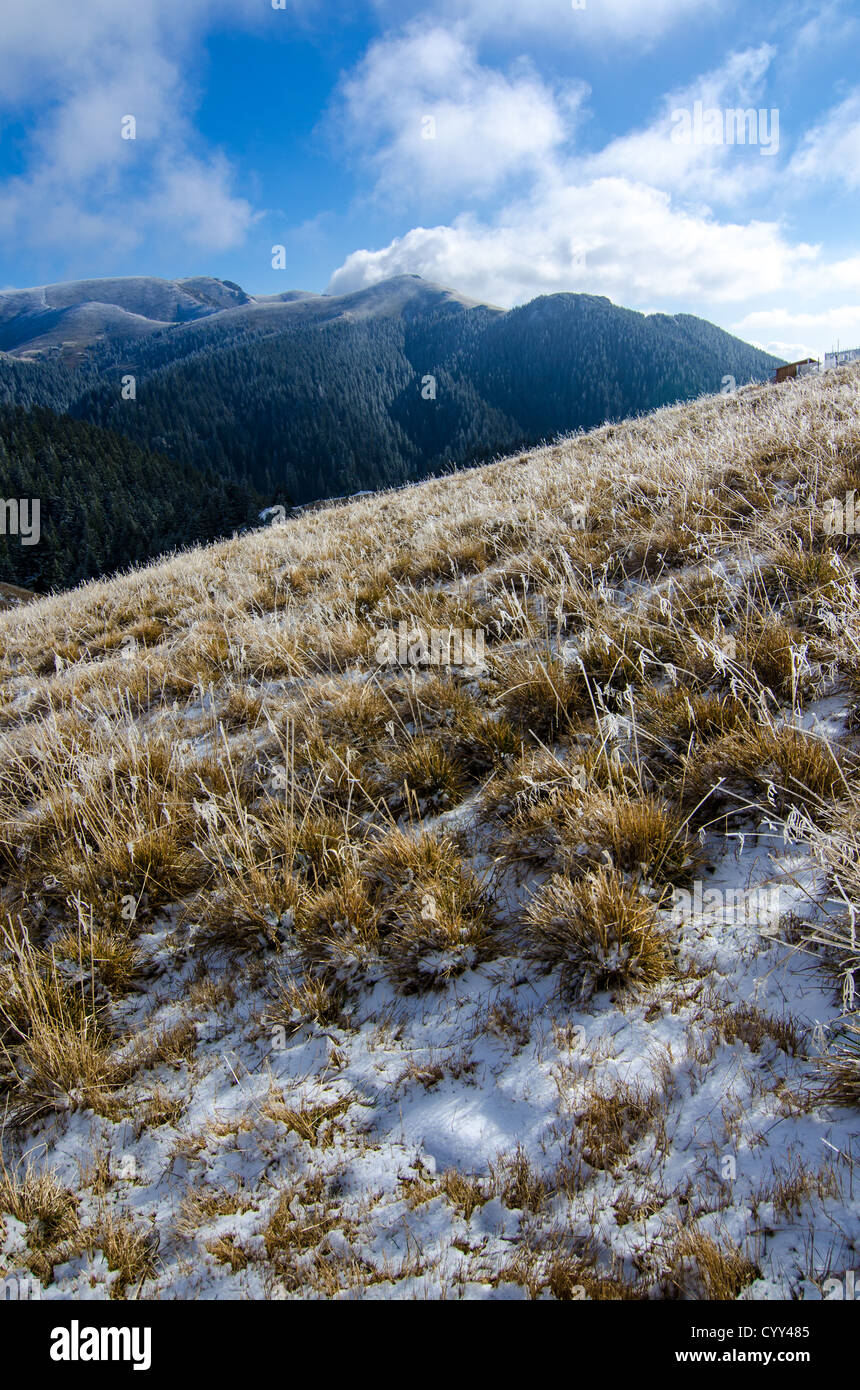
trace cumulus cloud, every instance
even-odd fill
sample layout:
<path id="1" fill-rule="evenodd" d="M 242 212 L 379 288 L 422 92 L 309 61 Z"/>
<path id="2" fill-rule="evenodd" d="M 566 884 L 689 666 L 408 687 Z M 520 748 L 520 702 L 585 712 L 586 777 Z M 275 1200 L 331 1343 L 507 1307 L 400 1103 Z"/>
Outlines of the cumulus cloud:
<path id="1" fill-rule="evenodd" d="M 415 228 L 382 249 L 354 251 L 332 277 L 329 290 L 340 293 L 363 287 L 393 274 L 412 273 L 455 286 L 472 296 L 505 305 L 523 302 L 538 294 L 574 289 L 603 295 L 630 304 L 708 301 L 738 304 L 761 293 L 779 289 L 818 254 L 813 246 L 789 244 L 776 224 L 718 222 L 710 216 L 673 207 L 669 194 L 626 179 L 599 179 L 587 184 L 542 186 L 485 221 L 468 214 L 447 225 Z"/>
<path id="2" fill-rule="evenodd" d="M 743 338 L 757 343 L 766 350 L 789 360 L 799 360 L 808 356 L 823 360 L 825 352 L 833 350 L 839 342 L 843 348 L 860 346 L 860 303 L 801 311 L 783 306 L 753 311 L 740 318 L 732 327 L 732 331 Z"/>
<path id="3" fill-rule="evenodd" d="M 354 145 L 389 200 L 396 191 L 419 212 L 425 190 L 469 210 L 422 222 L 382 246 L 352 251 L 331 277 L 329 291 L 346 293 L 398 274 L 414 273 L 504 307 L 547 293 L 576 290 L 603 295 L 634 308 L 700 312 L 782 356 L 821 355 L 828 334 L 859 339 L 850 305 L 860 288 L 860 257 L 828 259 L 820 247 L 792 236 L 785 222 L 764 210 L 799 191 L 807 159 L 824 176 L 819 150 L 823 143 L 833 165 L 845 166 L 854 149 L 855 97 L 827 116 L 790 161 L 786 151 L 764 159 L 756 148 L 673 142 L 674 113 L 697 102 L 720 111 L 771 110 L 766 89 L 777 54 L 770 43 L 730 53 L 717 67 L 662 97 L 652 121 L 611 140 L 598 153 L 582 154 L 576 139 L 588 92 L 574 85 L 556 90 L 527 70 L 496 72 L 482 67 L 467 26 L 453 32 L 432 28 L 378 41 L 343 89 L 345 106 L 359 129 Z M 435 164 L 420 148 L 420 116 L 432 112 L 436 100 L 452 133 Z M 793 307 L 751 313 L 763 301 Z M 484 204 L 474 194 L 475 187 L 495 194 Z M 540 117 L 523 120 L 530 106 Z"/>
<path id="4" fill-rule="evenodd" d="M 352 150 L 367 164 L 385 198 L 464 194 L 477 199 L 494 191 L 512 177 L 548 166 L 571 137 L 571 120 L 587 90 L 583 84 L 571 84 L 555 92 L 522 59 L 507 73 L 480 65 L 472 47 L 454 30 L 421 27 L 373 43 L 362 62 L 343 84 L 337 114 L 338 127 Z"/>
<path id="5" fill-rule="evenodd" d="M 627 133 L 613 140 L 583 164 L 582 173 L 591 176 L 621 176 L 633 179 L 646 177 L 650 185 L 682 195 L 685 199 L 702 198 L 713 204 L 736 202 L 773 185 L 779 175 L 775 156 L 761 157 L 762 147 L 735 143 L 712 144 L 676 139 L 681 126 L 673 118 L 675 112 L 692 113 L 695 102 L 701 102 L 703 111 L 716 110 L 725 115 L 727 111 L 768 110 L 764 104 L 765 80 L 776 50 L 766 44 L 732 54 L 716 69 L 662 98 L 658 117 L 644 129 Z M 772 123 L 768 117 L 764 133 L 771 135 Z"/>
<path id="6" fill-rule="evenodd" d="M 34 248 L 77 250 L 88 245 L 103 256 L 127 250 L 165 231 L 195 247 L 222 251 L 243 239 L 254 217 L 251 205 L 234 191 L 235 174 L 221 154 L 199 149 L 183 65 L 201 28 L 220 14 L 238 22 L 257 23 L 259 8 L 250 0 L 141 0 L 123 7 L 110 0 L 77 0 L 72 7 L 63 0 L 3 0 L 3 43 L 0 49 L 0 110 L 30 121 L 23 172 L 0 184 L 0 230 Z M 129 114 L 137 120 L 136 140 L 122 140 L 121 122 Z"/>
<path id="7" fill-rule="evenodd" d="M 816 257 L 814 247 L 790 244 L 776 221 L 716 219 L 709 204 L 719 198 L 728 204 L 773 175 L 759 174 L 749 150 L 672 142 L 672 111 L 696 100 L 721 109 L 758 101 L 774 54 L 769 45 L 731 54 L 719 68 L 663 99 L 659 116 L 646 128 L 612 140 L 598 155 L 578 155 L 573 138 L 587 90 L 577 86 L 554 91 L 527 70 L 505 75 L 483 68 L 463 35 L 435 28 L 378 41 L 344 86 L 341 118 L 355 126 L 357 151 L 370 162 L 381 192 L 413 201 L 428 188 L 440 198 L 493 189 L 497 197 L 483 213 L 472 196 L 469 211 L 438 225 L 417 226 L 380 249 L 355 250 L 332 275 L 331 292 L 351 291 L 395 274 L 416 273 L 506 306 L 545 292 L 579 289 L 638 305 L 702 300 L 741 304 L 747 296 L 778 288 Z M 422 151 L 421 118 L 436 115 L 435 136 Z M 514 188 L 504 186 L 511 175 L 522 176 Z"/>

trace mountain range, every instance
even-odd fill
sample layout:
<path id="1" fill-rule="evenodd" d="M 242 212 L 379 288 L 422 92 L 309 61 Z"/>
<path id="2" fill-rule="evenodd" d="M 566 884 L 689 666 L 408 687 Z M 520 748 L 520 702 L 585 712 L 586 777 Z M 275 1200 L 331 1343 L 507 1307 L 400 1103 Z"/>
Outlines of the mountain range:
<path id="1" fill-rule="evenodd" d="M 294 290 L 275 295 L 251 296 L 234 283 L 205 276 L 168 281 L 152 277 L 128 277 L 73 281 L 27 289 L 0 292 L 0 350 L 25 360 L 49 354 L 79 360 L 83 351 L 101 343 L 136 339 L 216 318 L 220 327 L 232 331 L 238 326 L 272 332 L 299 323 L 323 323 L 339 318 L 355 319 L 420 315 L 449 303 L 464 308 L 484 307 L 462 295 L 422 281 L 418 276 L 399 276 L 352 294 L 332 296 Z"/>
<path id="2" fill-rule="evenodd" d="M 254 297 L 232 282 L 201 276 L 171 281 L 147 277 L 85 280 L 0 293 L 0 494 L 47 496 L 43 542 L 27 549 L 0 535 L 0 579 L 38 589 L 63 586 L 247 524 L 270 502 L 288 507 L 348 493 L 394 486 L 721 389 L 728 377 L 738 386 L 770 377 L 778 360 L 696 317 L 632 312 L 596 295 L 554 293 L 508 311 L 406 274 L 347 295 L 294 292 Z M 117 485 L 127 507 L 145 517 L 137 526 L 116 529 Z M 197 509 L 177 502 L 177 485 Z M 21 412 L 38 412 L 24 429 Z"/>

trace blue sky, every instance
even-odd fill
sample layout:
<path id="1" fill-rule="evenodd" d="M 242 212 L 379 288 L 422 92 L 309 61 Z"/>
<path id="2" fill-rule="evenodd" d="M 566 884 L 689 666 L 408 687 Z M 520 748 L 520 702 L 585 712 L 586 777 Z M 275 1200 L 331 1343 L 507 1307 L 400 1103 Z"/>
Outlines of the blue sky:
<path id="1" fill-rule="evenodd" d="M 583 290 L 641 310 L 697 313 L 786 357 L 860 343 L 860 7 L 855 0 L 584 0 L 337 0 L 138 0 L 125 7 L 112 0 L 4 0 L 0 39 L 0 288 L 110 275 L 218 275 L 259 294 L 293 288 L 344 291 L 410 271 L 504 306 L 557 290 Z M 758 123 L 739 144 L 734 111 L 761 113 Z M 272 248 L 286 247 L 286 270 L 272 269 Z M 135 116 L 135 140 L 122 140 L 122 120 Z"/>

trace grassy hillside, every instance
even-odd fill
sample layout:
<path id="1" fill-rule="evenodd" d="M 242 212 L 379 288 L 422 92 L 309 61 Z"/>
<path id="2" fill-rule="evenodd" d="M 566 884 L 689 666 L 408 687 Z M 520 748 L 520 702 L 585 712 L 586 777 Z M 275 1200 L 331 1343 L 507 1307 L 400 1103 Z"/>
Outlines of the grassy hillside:
<path id="1" fill-rule="evenodd" d="M 4 921 L 0 962 L 0 1270 L 26 1270 L 49 1296 L 177 1297 L 654 1298 L 818 1297 L 855 1265 L 860 1205 L 844 1153 L 856 1135 L 860 1064 L 853 915 L 860 897 L 860 583 L 860 545 L 831 522 L 860 480 L 860 371 L 708 398 L 470 471 L 320 512 L 0 615 L 0 849 Z"/>

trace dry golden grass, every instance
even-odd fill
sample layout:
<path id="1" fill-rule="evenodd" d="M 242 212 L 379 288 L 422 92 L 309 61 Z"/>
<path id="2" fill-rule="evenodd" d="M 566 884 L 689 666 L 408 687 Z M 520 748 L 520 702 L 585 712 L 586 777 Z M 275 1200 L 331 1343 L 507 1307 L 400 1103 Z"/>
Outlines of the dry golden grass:
<path id="1" fill-rule="evenodd" d="M 776 809 L 786 812 L 794 806 L 821 813 L 835 800 L 848 793 L 848 775 L 856 775 L 857 756 L 848 749 L 828 741 L 824 736 L 787 724 L 777 725 L 764 722 L 754 726 L 742 727 L 691 753 L 686 760 L 683 782 L 687 797 L 698 802 L 712 791 L 720 780 L 729 780 Z"/>
<path id="2" fill-rule="evenodd" d="M 740 1003 L 731 1006 L 720 1012 L 717 1024 L 721 1037 L 730 1043 L 740 1039 L 754 1052 L 758 1052 L 768 1040 L 786 1053 L 793 1056 L 798 1055 L 802 1049 L 802 1038 L 798 1027 L 791 1018 L 776 1018 L 754 1004 Z"/>
<path id="3" fill-rule="evenodd" d="M 498 692 L 496 699 L 510 721 L 525 733 L 545 740 L 567 729 L 588 706 L 584 677 L 577 667 L 567 665 L 550 652 L 515 650 L 494 656 L 492 666 L 493 678 Z"/>
<path id="4" fill-rule="evenodd" d="M 669 1279 L 678 1296 L 694 1300 L 735 1301 L 746 1286 L 761 1276 L 761 1270 L 738 1247 L 727 1241 L 720 1244 L 707 1235 L 689 1228 L 680 1234 L 672 1252 Z"/>
<path id="5" fill-rule="evenodd" d="M 467 784 L 467 777 L 461 765 L 433 737 L 406 740 L 399 752 L 389 762 L 390 791 L 388 800 L 393 809 L 411 803 L 417 806 L 421 814 L 437 812 L 453 807 L 463 797 Z"/>
<path id="6" fill-rule="evenodd" d="M 859 1014 L 855 1013 L 852 1019 L 846 1022 L 842 1034 L 828 1050 L 822 1061 L 824 1083 L 823 1096 L 836 1104 L 854 1107 L 860 1106 L 860 1029 Z"/>
<path id="7" fill-rule="evenodd" d="M 39 1172 L 30 1164 L 21 1172 L 11 1172 L 3 1166 L 0 1181 L 0 1211 L 17 1219 L 26 1226 L 29 1243 L 35 1246 L 51 1245 L 79 1234 L 78 1201 L 74 1193 L 59 1180 L 55 1173 L 48 1171 Z"/>
<path id="8" fill-rule="evenodd" d="M 401 992 L 406 993 L 444 987 L 454 978 L 485 960 L 493 953 L 493 915 L 491 907 L 471 881 L 427 880 L 415 885 L 414 895 L 403 898 L 397 910 L 396 925 L 385 941 L 384 962 L 388 975 Z"/>
<path id="9" fill-rule="evenodd" d="M 298 1110 L 287 1105 L 283 1097 L 271 1096 L 263 1109 L 263 1113 L 280 1123 L 313 1147 L 327 1147 L 333 1142 L 333 1131 L 338 1121 L 353 1104 L 352 1097 L 342 1097 L 332 1102 L 307 1105 Z"/>
<path id="10" fill-rule="evenodd" d="M 87 978 L 71 984 L 48 953 L 38 951 L 26 938 L 17 941 L 8 927 L 2 931 L 4 999 L 0 1007 L 0 1064 L 15 1118 L 21 1123 L 53 1110 L 91 1109 L 101 1113 L 110 1108 L 112 1092 L 128 1078 L 128 1068 L 114 1060 L 104 1017 Z"/>
<path id="11" fill-rule="evenodd" d="M 343 875 L 334 886 L 309 892 L 300 900 L 296 917 L 296 932 L 299 948 L 311 974 L 328 985 L 346 989 L 359 985 L 379 957 L 379 910 L 374 904 L 360 875 L 355 870 Z"/>
<path id="12" fill-rule="evenodd" d="M 288 1292 L 302 1288 L 320 1277 L 320 1271 L 311 1271 L 311 1256 L 314 1251 L 323 1259 L 332 1252 L 328 1236 L 343 1223 L 339 1204 L 330 1194 L 323 1179 L 319 1175 L 284 1189 L 262 1234 L 267 1258 Z"/>
<path id="13" fill-rule="evenodd" d="M 292 979 L 278 985 L 275 1000 L 266 1020 L 276 1027 L 284 1027 L 285 1035 L 296 1032 L 306 1024 L 315 1023 L 323 1027 L 332 1024 L 340 1025 L 344 1022 L 342 991 L 330 982 L 310 974 L 298 980 Z"/>
<path id="14" fill-rule="evenodd" d="M 621 1083 L 612 1091 L 599 1090 L 591 1093 L 583 1112 L 578 1116 L 575 1136 L 585 1160 L 593 1169 L 613 1171 L 627 1159 L 632 1148 L 652 1132 L 665 1143 L 665 1135 L 662 1131 L 665 1103 L 656 1092 Z"/>
<path id="15" fill-rule="evenodd" d="M 140 1295 L 143 1284 L 157 1273 L 158 1231 L 134 1225 L 130 1218 L 116 1214 L 110 1207 L 104 1207 L 96 1231 L 91 1238 L 94 1248 L 102 1250 L 109 1269 L 115 1274 L 109 1292 L 112 1299 L 126 1300 Z"/>
<path id="16" fill-rule="evenodd" d="M 546 1204 L 549 1193 L 549 1186 L 545 1179 L 535 1170 L 526 1153 L 520 1145 L 514 1153 L 500 1157 L 495 1166 L 495 1179 L 503 1202 L 507 1207 L 538 1214 Z"/>
<path id="17" fill-rule="evenodd" d="M 858 1105 L 855 911 L 860 901 L 857 722 L 830 736 L 812 727 L 814 698 L 860 692 L 860 547 L 854 537 L 824 535 L 823 503 L 860 484 L 856 371 L 782 389 L 759 388 L 676 408 L 420 486 L 357 501 L 0 613 L 0 853 L 6 926 L 0 951 L 0 1107 L 15 1136 L 80 1109 L 150 1128 L 180 1124 L 187 1097 L 156 1075 L 134 1090 L 135 1074 L 164 1067 L 189 1084 L 201 1062 L 201 1015 L 222 1016 L 232 1000 L 203 990 L 203 977 L 263 992 L 251 1029 L 318 1032 L 333 1073 L 342 1064 L 334 1034 L 356 1026 L 366 987 L 387 980 L 432 1014 L 434 996 L 475 966 L 485 983 L 508 970 L 531 989 L 534 961 L 558 973 L 562 1011 L 602 990 L 618 991 L 620 1007 L 681 1008 L 683 988 L 660 909 L 670 885 L 689 882 L 729 817 L 747 825 L 785 817 L 819 855 L 834 890 L 833 918 L 806 944 L 829 972 L 844 1015 L 820 1059 L 823 1099 Z M 493 1196 L 525 1213 L 528 1228 L 598 1175 L 617 1173 L 663 1143 L 663 1094 L 631 1087 L 594 1091 L 590 1085 L 572 1137 L 568 1175 L 538 1173 L 516 1152 L 488 1179 L 449 1172 L 425 1186 L 467 1221 Z M 209 1231 L 210 1260 L 239 1273 L 265 1253 L 278 1290 L 335 1294 L 384 1277 L 329 1238 L 346 1227 L 327 1181 L 299 1177 L 277 1197 L 254 1243 Z M 564 1244 L 517 1255 L 511 1270 L 537 1296 L 636 1297 L 631 1276 Z M 755 1272 L 742 1252 L 688 1232 L 670 1249 L 666 1289 L 681 1296 L 736 1297 Z M 487 667 L 383 663 L 378 639 L 400 623 L 485 636 Z M 751 1048 L 803 1055 L 807 1040 L 791 1021 L 739 1004 L 703 1014 L 707 1046 L 722 1039 Z M 122 1032 L 125 1010 L 172 950 L 199 971 L 170 1026 L 146 1025 L 133 1041 Z M 120 1296 L 140 1291 L 158 1268 L 150 1235 L 106 1217 L 100 1233 Z M 31 1196 L 2 1188 L 6 1208 L 46 1210 L 24 1224 L 52 1233 L 40 1270 L 81 1233 L 49 1178 L 30 1178 Z M 276 1118 L 315 1152 L 337 1133 L 338 1114 L 283 1100 Z M 469 1066 L 465 1048 L 414 1063 L 407 1080 L 431 1088 Z M 498 1003 L 486 1023 L 502 1046 L 524 1047 L 529 1025 Z M 200 1156 L 203 1139 L 181 1133 L 175 1151 Z M 200 1229 L 228 1198 L 186 1214 Z M 635 1221 L 657 1198 L 630 1195 Z M 388 994 L 393 1017 L 412 1006 Z"/>
<path id="18" fill-rule="evenodd" d="M 473 1175 L 465 1174 L 452 1167 L 444 1172 L 441 1179 L 441 1186 L 449 1202 L 461 1214 L 465 1220 L 469 1221 L 473 1213 L 488 1202 L 492 1195 L 492 1185 Z"/>
<path id="19" fill-rule="evenodd" d="M 536 895 L 523 913 L 527 951 L 536 959 L 559 972 L 560 988 L 568 995 L 587 999 L 595 991 L 618 988 L 640 989 L 656 984 L 672 973 L 672 957 L 666 937 L 659 924 L 654 903 L 626 881 L 617 870 L 603 868 L 575 881 L 556 874 Z"/>
<path id="20" fill-rule="evenodd" d="M 701 856 L 697 840 L 689 834 L 684 816 L 661 798 L 647 794 L 632 798 L 628 790 L 584 791 L 575 783 L 562 786 L 546 798 L 529 803 L 511 817 L 509 832 L 502 843 L 506 860 L 529 860 L 571 875 L 608 862 L 623 873 L 664 887 L 690 879 Z"/>

